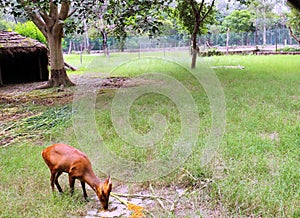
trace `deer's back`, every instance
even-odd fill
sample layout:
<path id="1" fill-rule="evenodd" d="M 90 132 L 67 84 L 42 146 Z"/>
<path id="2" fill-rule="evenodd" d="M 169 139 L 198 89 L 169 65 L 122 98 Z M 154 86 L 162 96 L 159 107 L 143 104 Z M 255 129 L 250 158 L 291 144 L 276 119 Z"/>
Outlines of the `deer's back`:
<path id="1" fill-rule="evenodd" d="M 90 166 L 90 162 L 86 155 L 82 152 L 77 149 L 67 145 L 63 144 L 55 144 L 53 145 L 48 147 L 42 151 L 42 154 L 43 158 L 50 169 L 53 169 L 58 171 L 70 173 L 73 171 L 81 171 L 77 173 L 82 173 L 87 170 Z"/>

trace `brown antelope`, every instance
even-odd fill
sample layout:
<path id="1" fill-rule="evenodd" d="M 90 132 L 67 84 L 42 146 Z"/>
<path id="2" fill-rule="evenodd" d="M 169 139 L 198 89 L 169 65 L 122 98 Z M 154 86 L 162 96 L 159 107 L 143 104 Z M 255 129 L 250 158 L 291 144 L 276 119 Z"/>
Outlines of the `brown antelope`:
<path id="1" fill-rule="evenodd" d="M 110 194 L 112 187 L 112 183 L 110 177 L 107 178 L 104 183 L 95 175 L 92 169 L 91 163 L 87 156 L 82 152 L 75 148 L 68 145 L 62 144 L 54 144 L 42 150 L 42 156 L 45 162 L 49 168 L 51 173 L 51 177 L 50 179 L 51 183 L 52 191 L 54 191 L 54 184 L 55 184 L 59 192 L 63 192 L 61 186 L 59 185 L 58 178 L 63 172 L 68 173 L 69 177 L 69 184 L 71 189 L 71 193 L 75 192 L 74 191 L 74 185 L 76 179 L 80 180 L 83 192 L 83 197 L 87 200 L 87 195 L 85 187 L 86 182 L 95 192 L 104 209 L 108 209 L 108 203 Z"/>

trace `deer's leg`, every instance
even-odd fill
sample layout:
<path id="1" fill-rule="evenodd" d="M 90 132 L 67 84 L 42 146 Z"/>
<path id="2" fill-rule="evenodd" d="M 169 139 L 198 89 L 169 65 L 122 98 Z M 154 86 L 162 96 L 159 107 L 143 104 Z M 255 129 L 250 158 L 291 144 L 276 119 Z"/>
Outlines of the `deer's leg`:
<path id="1" fill-rule="evenodd" d="M 76 178 L 75 178 L 70 175 L 69 176 L 69 183 L 71 191 L 71 195 L 73 195 L 74 191 L 74 187 Z"/>
<path id="2" fill-rule="evenodd" d="M 82 191 L 83 189 L 83 195 L 85 200 L 88 201 L 88 196 L 86 192 L 85 183 L 86 182 L 81 181 Z"/>
<path id="3" fill-rule="evenodd" d="M 58 181 L 59 176 L 63 173 L 61 172 L 57 172 L 54 177 L 55 177 L 55 184 L 58 190 L 58 191 L 62 193 L 63 192 L 61 187 Z M 54 188 L 54 185 L 53 186 Z"/>
<path id="4" fill-rule="evenodd" d="M 50 179 L 52 191 L 55 191 L 54 186 L 56 172 L 55 171 L 51 171 L 51 175 Z"/>

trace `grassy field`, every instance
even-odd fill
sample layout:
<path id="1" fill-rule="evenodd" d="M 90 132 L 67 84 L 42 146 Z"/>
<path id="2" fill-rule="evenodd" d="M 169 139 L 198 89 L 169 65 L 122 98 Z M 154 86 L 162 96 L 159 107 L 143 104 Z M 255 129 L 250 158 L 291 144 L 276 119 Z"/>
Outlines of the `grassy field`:
<path id="1" fill-rule="evenodd" d="M 183 85 L 195 101 L 200 118 L 199 135 L 192 154 L 181 167 L 192 174 L 198 181 L 208 179 L 212 182 L 207 186 L 208 200 L 211 207 L 218 208 L 221 204 L 228 216 L 296 217 L 300 217 L 300 173 L 299 169 L 300 159 L 300 79 L 299 56 L 235 56 L 207 58 L 203 59 L 211 66 L 244 66 L 244 69 L 218 68 L 214 70 L 222 85 L 226 101 L 226 130 L 218 150 L 218 158 L 202 167 L 200 163 L 203 156 L 203 151 L 212 121 L 209 99 L 203 88 L 192 74 L 174 61 L 167 61 L 157 58 L 145 58 L 146 54 L 164 58 L 164 53 L 143 54 L 140 60 L 135 52 L 127 54 L 111 54 L 110 59 L 86 55 L 82 57 L 82 65 L 78 55 L 67 56 L 65 60 L 81 69 L 74 74 L 94 73 L 99 72 L 100 78 L 106 75 L 134 77 L 149 72 L 162 73 L 173 77 Z M 81 201 L 81 192 L 78 188 L 74 199 L 66 194 L 62 196 L 53 196 L 50 191 L 49 172 L 42 160 L 40 153 L 43 148 L 53 142 L 58 141 L 78 145 L 71 122 L 39 140 L 40 147 L 32 141 L 13 144 L 0 150 L 0 217 L 63 217 L 70 214 L 76 216 L 83 215 L 85 210 L 93 205 L 93 201 L 87 204 Z M 137 162 L 143 162 L 159 158 L 166 160 L 171 153 L 172 146 L 180 134 L 181 123 L 179 110 L 170 98 L 153 93 L 140 96 L 129 109 L 130 123 L 135 131 L 141 134 L 146 134 L 154 128 L 156 123 L 148 119 L 156 112 L 164 116 L 168 125 L 156 149 L 139 147 L 135 143 L 125 142 L 119 137 L 111 120 L 111 108 L 116 90 L 102 92 L 97 96 L 95 110 L 96 126 L 107 147 L 120 157 Z M 181 172 L 179 169 L 158 181 L 164 185 L 175 184 Z M 137 58 L 133 61 L 118 66 L 129 58 Z M 182 61 L 181 53 L 175 59 Z M 86 146 L 91 149 L 95 146 L 91 143 Z M 91 132 L 86 138 L 94 137 Z M 197 67 L 202 68 L 200 60 Z M 67 190 L 66 176 L 64 186 Z M 39 109 L 47 111 L 47 107 Z M 166 57 L 174 58 L 167 54 Z M 192 201 L 195 196 L 190 196 Z"/>

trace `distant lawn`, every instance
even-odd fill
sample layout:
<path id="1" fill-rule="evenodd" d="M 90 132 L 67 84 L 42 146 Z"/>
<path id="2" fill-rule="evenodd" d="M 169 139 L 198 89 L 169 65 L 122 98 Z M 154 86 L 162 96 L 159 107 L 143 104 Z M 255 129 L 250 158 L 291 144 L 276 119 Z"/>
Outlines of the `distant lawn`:
<path id="1" fill-rule="evenodd" d="M 200 180 L 209 178 L 213 182 L 207 188 L 210 203 L 212 207 L 222 204 L 228 212 L 228 216 L 294 217 L 300 217 L 300 157 L 300 77 L 300 56 L 222 56 L 203 59 L 211 66 L 245 66 L 244 70 L 222 68 L 214 69 L 224 89 L 226 101 L 226 131 L 219 149 L 219 155 L 214 162 L 208 163 L 205 167 L 201 167 L 199 162 L 202 158 L 204 145 L 209 132 L 212 119 L 209 101 L 203 88 L 189 71 L 173 62 L 169 62 L 156 58 L 149 59 L 145 58 L 138 59 L 137 53 L 116 54 L 112 53 L 109 60 L 103 56 L 83 56 L 83 64 L 81 65 L 79 55 L 66 56 L 66 61 L 71 64 L 80 68 L 79 73 L 91 72 L 96 73 L 105 73 L 109 76 L 127 76 L 132 77 L 151 72 L 158 73 L 163 73 L 173 77 L 185 86 L 193 98 L 198 108 L 200 120 L 199 136 L 192 155 L 182 166 L 196 178 Z M 0 217 L 37 217 L 46 215 L 50 217 L 63 217 L 69 214 L 81 216 L 85 208 L 91 206 L 83 204 L 66 195 L 62 197 L 53 197 L 50 190 L 49 173 L 41 158 L 40 153 L 43 147 L 36 147 L 34 143 L 22 143 L 22 145 L 13 145 L 7 148 L 0 149 Z M 136 100 L 130 109 L 130 124 L 139 134 L 147 134 L 155 124 L 149 118 L 156 113 L 162 114 L 166 118 L 168 125 L 164 137 L 159 143 L 156 149 L 146 149 L 123 141 L 116 132 L 111 120 L 111 107 L 116 91 L 108 91 L 100 93 L 97 97 L 95 109 L 96 126 L 108 148 L 120 157 L 137 162 L 147 161 L 157 158 L 167 159 L 174 142 L 180 133 L 180 111 L 172 101 L 164 96 L 153 93 L 142 96 Z M 78 144 L 71 125 L 59 133 L 55 132 L 50 139 L 43 141 L 43 145 L 48 145 L 50 141 L 62 141 L 74 145 Z M 164 184 L 176 183 L 180 175 L 180 169 L 160 181 Z M 166 57 L 182 59 L 180 55 L 167 53 Z M 114 69 L 126 59 L 136 58 L 136 60 L 124 64 Z M 95 145 L 91 142 L 86 145 L 87 150 L 92 149 Z M 152 53 L 153 56 L 164 57 L 162 53 Z M 81 197 L 80 189 L 78 193 L 77 200 Z M 191 195 L 190 200 L 195 200 L 195 196 Z M 151 56 L 151 52 L 141 56 Z M 185 62 L 188 67 L 190 59 Z M 200 61 L 198 67 L 202 66 Z"/>

